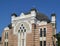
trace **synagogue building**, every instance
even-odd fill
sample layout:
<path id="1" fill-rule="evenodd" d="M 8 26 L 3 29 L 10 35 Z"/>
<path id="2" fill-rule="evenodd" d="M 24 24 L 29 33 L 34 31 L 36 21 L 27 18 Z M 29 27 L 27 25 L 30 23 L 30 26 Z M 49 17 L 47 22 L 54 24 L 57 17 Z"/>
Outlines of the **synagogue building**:
<path id="1" fill-rule="evenodd" d="M 56 34 L 56 14 L 53 13 L 53 14 L 52 13 L 50 18 L 44 14 L 39 12 L 38 10 L 35 9 L 35 8 L 33 8 L 28 12 L 27 13 L 22 13 L 18 17 L 17 14 L 14 13 L 13 14 L 11 14 L 11 23 L 7 27 L 5 27 L 3 33 L 2 33 L 2 38 L 1 38 L 1 46 L 56 46 L 56 38 L 54 36 Z M 51 19 L 50 19 L 51 18 Z"/>

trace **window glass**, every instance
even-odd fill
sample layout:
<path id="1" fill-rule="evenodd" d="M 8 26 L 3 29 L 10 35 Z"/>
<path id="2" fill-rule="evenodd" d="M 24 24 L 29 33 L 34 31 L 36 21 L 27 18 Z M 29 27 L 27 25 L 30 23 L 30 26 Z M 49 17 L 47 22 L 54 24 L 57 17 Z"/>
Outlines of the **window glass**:
<path id="1" fill-rule="evenodd" d="M 42 46 L 42 41 L 40 41 L 40 46 Z"/>
<path id="2" fill-rule="evenodd" d="M 26 32 L 26 29 L 22 23 L 20 27 L 21 32 Z"/>
<path id="3" fill-rule="evenodd" d="M 44 46 L 46 46 L 46 41 L 44 41 Z"/>
<path id="4" fill-rule="evenodd" d="M 20 33 L 20 30 L 18 30 L 18 33 Z"/>
<path id="5" fill-rule="evenodd" d="M 23 26 L 23 24 L 20 25 Z"/>
<path id="6" fill-rule="evenodd" d="M 23 29 L 25 28 L 24 26 Z"/>
<path id="7" fill-rule="evenodd" d="M 26 29 L 24 29 L 24 32 L 26 32 Z"/>
<path id="8" fill-rule="evenodd" d="M 8 32 L 5 32 L 5 39 L 8 39 Z"/>
<path id="9" fill-rule="evenodd" d="M 42 27 L 40 30 L 40 37 L 42 37 Z"/>
<path id="10" fill-rule="evenodd" d="M 6 42 L 4 42 L 4 46 L 6 46 Z"/>
<path id="11" fill-rule="evenodd" d="M 21 32 L 23 32 L 23 29 L 21 29 Z"/>
<path id="12" fill-rule="evenodd" d="M 46 37 L 46 28 L 44 28 L 44 37 Z"/>
<path id="13" fill-rule="evenodd" d="M 5 34 L 5 40 L 7 38 L 6 35 L 6 31 Z"/>
<path id="14" fill-rule="evenodd" d="M 21 27 L 20 28 L 21 30 Z"/>
<path id="15" fill-rule="evenodd" d="M 6 45 L 8 46 L 8 42 L 6 42 Z"/>
<path id="16" fill-rule="evenodd" d="M 6 34 L 6 38 L 8 39 L 8 31 Z"/>
<path id="17" fill-rule="evenodd" d="M 4 42 L 4 46 L 8 46 L 8 42 Z"/>

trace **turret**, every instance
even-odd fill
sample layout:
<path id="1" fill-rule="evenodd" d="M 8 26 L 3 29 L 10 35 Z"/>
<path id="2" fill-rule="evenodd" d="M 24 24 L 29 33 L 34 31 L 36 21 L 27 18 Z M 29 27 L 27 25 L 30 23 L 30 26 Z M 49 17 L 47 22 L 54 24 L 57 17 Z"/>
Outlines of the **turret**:
<path id="1" fill-rule="evenodd" d="M 52 14 L 51 15 L 51 22 L 54 28 L 56 28 L 56 14 L 54 13 Z"/>
<path id="2" fill-rule="evenodd" d="M 54 13 L 52 14 L 51 15 L 51 21 L 53 28 L 53 35 L 57 34 L 56 33 L 56 14 Z"/>
<path id="3" fill-rule="evenodd" d="M 9 30 L 9 27 L 5 27 L 4 30 Z"/>
<path id="4" fill-rule="evenodd" d="M 12 19 L 16 17 L 17 17 L 17 16 L 14 12 L 11 16 Z"/>
<path id="5" fill-rule="evenodd" d="M 53 28 L 53 36 L 56 35 L 56 14 L 54 13 L 55 14 L 51 14 L 51 21 Z M 53 42 L 53 46 L 55 44 L 56 46 L 56 39 L 53 37 L 52 36 Z"/>
<path id="6" fill-rule="evenodd" d="M 34 8 L 33 7 L 30 11 L 32 16 L 36 16 L 36 14 L 37 10 Z"/>
<path id="7" fill-rule="evenodd" d="M 11 14 L 11 21 L 13 24 L 13 20 L 17 17 L 16 13 L 12 13 L 14 14 Z"/>

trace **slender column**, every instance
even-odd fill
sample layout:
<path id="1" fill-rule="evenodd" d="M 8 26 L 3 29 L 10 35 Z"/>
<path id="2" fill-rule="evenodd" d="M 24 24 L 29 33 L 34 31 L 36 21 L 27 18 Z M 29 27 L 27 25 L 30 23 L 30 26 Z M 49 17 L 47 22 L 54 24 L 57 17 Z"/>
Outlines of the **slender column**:
<path id="1" fill-rule="evenodd" d="M 21 46 L 20 41 L 20 32 L 18 32 L 18 46 Z"/>
<path id="2" fill-rule="evenodd" d="M 24 46 L 26 46 L 26 32 L 24 32 Z"/>

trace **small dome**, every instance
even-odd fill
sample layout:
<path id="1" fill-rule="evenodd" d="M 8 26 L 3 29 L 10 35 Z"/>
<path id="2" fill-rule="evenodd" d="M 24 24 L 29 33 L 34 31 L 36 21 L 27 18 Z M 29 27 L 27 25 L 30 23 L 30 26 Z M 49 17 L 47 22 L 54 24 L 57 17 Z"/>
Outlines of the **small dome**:
<path id="1" fill-rule="evenodd" d="M 9 30 L 9 27 L 5 27 L 4 30 Z"/>
<path id="2" fill-rule="evenodd" d="M 29 11 L 36 11 L 37 12 L 36 8 L 33 8 Z"/>
<path id="3" fill-rule="evenodd" d="M 52 13 L 51 16 L 56 16 L 56 14 L 54 13 Z"/>
<path id="4" fill-rule="evenodd" d="M 14 16 L 17 17 L 16 13 L 14 13 L 10 16 Z"/>

